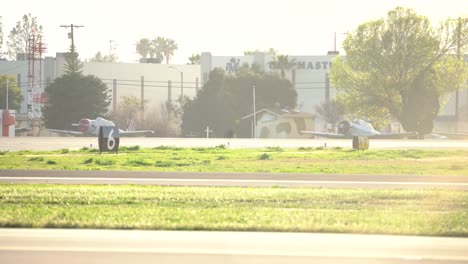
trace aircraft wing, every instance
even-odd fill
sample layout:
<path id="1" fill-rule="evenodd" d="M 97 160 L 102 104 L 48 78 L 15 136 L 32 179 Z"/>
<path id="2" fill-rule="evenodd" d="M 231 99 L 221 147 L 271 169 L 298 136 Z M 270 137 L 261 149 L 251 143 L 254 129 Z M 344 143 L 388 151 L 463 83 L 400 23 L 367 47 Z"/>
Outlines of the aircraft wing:
<path id="1" fill-rule="evenodd" d="M 370 138 L 379 139 L 397 139 L 410 138 L 414 138 L 419 136 L 420 135 L 416 132 L 408 132 L 406 133 L 392 133 L 376 134 L 367 136 Z"/>
<path id="2" fill-rule="evenodd" d="M 15 128 L 15 133 L 29 132 L 31 130 L 28 128 Z"/>
<path id="3" fill-rule="evenodd" d="M 49 129 L 47 130 L 53 132 L 58 133 L 63 135 L 78 136 L 91 136 L 89 135 L 88 135 L 79 131 L 60 130 L 54 129 Z"/>
<path id="4" fill-rule="evenodd" d="M 131 137 L 146 136 L 150 136 L 154 134 L 154 131 L 149 130 L 135 131 L 126 131 L 120 130 L 119 133 L 120 136 L 123 137 Z"/>
<path id="5" fill-rule="evenodd" d="M 323 132 L 305 131 L 301 131 L 302 134 L 308 134 L 321 137 L 327 138 L 338 139 L 350 138 L 352 137 L 343 134 L 331 133 Z"/>
<path id="6" fill-rule="evenodd" d="M 413 132 L 410 132 L 406 133 L 396 133 L 380 134 L 366 135 L 362 135 L 369 138 L 380 139 L 399 139 L 411 137 L 417 137 L 419 133 Z M 316 136 L 327 138 L 338 139 L 349 139 L 353 138 L 353 135 L 349 135 L 334 133 L 319 132 L 309 131 L 301 131 L 301 133 L 306 134 L 310 134 Z"/>
<path id="7" fill-rule="evenodd" d="M 468 133 L 452 133 L 438 132 L 434 132 L 439 135 L 445 136 L 450 139 L 468 139 Z"/>

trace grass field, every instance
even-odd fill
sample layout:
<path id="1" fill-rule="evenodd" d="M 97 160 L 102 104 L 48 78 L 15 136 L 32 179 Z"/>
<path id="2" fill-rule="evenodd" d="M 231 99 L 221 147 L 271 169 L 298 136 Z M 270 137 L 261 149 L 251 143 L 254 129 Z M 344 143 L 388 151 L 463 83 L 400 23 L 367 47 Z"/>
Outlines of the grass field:
<path id="1" fill-rule="evenodd" d="M 468 236 L 468 192 L 436 190 L 347 190 L 325 189 L 249 188 L 185 187 L 79 185 L 36 185 L 0 184 L 0 227 L 104 228 L 135 229 L 197 230 L 278 231 L 369 233 L 419 235 Z"/>
<path id="2" fill-rule="evenodd" d="M 278 147 L 271 147 L 263 149 L 227 149 L 222 145 L 214 148 L 189 148 L 159 147 L 151 149 L 141 149 L 137 146 L 131 147 L 122 147 L 118 155 L 114 154 L 104 154 L 100 155 L 96 149 L 83 149 L 76 151 L 63 150 L 34 152 L 35 151 L 0 152 L 0 169 L 101 170 L 135 170 L 158 171 L 190 171 L 213 172 L 259 172 L 302 173 L 397 174 L 434 175 L 468 175 L 468 150 L 379 150 L 357 151 L 349 149 L 332 149 L 314 148 L 282 149 Z"/>

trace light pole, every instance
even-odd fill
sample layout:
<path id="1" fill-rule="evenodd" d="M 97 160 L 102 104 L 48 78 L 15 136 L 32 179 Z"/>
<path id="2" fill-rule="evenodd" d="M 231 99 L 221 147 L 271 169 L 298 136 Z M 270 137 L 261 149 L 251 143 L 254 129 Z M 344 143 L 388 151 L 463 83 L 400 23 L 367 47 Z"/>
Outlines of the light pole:
<path id="1" fill-rule="evenodd" d="M 168 67 L 172 69 L 173 69 L 179 72 L 180 73 L 181 83 L 181 99 L 183 103 L 183 82 L 184 84 L 183 77 L 183 72 L 181 71 L 177 68 L 173 66 Z"/>

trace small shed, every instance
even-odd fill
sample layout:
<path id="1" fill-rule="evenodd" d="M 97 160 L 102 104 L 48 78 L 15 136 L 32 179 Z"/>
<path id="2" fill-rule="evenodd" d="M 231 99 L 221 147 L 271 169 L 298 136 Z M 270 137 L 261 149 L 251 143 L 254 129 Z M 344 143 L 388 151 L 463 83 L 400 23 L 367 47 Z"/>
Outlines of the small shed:
<path id="1" fill-rule="evenodd" d="M 254 113 L 248 115 L 241 118 L 241 120 L 250 120 L 252 125 L 252 137 L 261 138 L 310 138 L 306 135 L 303 135 L 299 132 L 304 130 L 313 131 L 315 127 L 315 115 L 297 110 L 275 109 L 268 109 L 264 108 Z M 254 124 L 254 120 L 256 120 L 256 125 Z"/>

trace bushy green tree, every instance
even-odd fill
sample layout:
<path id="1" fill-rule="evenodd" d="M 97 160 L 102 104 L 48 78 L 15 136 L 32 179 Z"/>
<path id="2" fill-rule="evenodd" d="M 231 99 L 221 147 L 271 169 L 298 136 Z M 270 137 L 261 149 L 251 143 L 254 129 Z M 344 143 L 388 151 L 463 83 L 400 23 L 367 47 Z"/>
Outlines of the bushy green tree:
<path id="1" fill-rule="evenodd" d="M 468 39 L 466 22 L 458 25 L 452 22 L 446 22 L 437 29 L 432 28 L 427 17 L 417 15 L 413 10 L 399 7 L 389 12 L 386 18 L 365 23 L 349 34 L 343 44 L 347 55 L 345 59 L 338 57 L 334 60 L 330 78 L 339 92 L 340 99 L 346 104 L 347 109 L 359 116 L 381 122 L 394 118 L 400 122 L 405 130 L 418 132 L 422 134 L 428 133 L 432 130 L 433 120 L 438 114 L 440 97 L 459 88 L 467 79 L 467 68 L 463 61 L 454 55 L 457 45 L 467 46 Z"/>
<path id="2" fill-rule="evenodd" d="M 72 123 L 75 123 L 82 118 L 94 118 L 106 115 L 110 101 L 110 97 L 107 85 L 101 81 L 98 77 L 90 75 L 86 76 L 82 74 L 82 64 L 79 59 L 78 55 L 73 48 L 66 58 L 65 70 L 65 74 L 54 80 L 51 84 L 47 86 L 45 90 L 48 96 L 48 102 L 43 109 L 43 115 L 47 128 L 56 128 L 61 129 L 70 127 Z"/>
<path id="3" fill-rule="evenodd" d="M 282 79 L 277 74 L 271 74 L 259 73 L 251 71 L 242 71 L 235 75 L 226 75 L 224 71 L 220 69 L 215 69 L 210 74 L 209 80 L 193 100 L 189 99 L 185 101 L 183 105 L 182 126 L 182 135 L 193 134 L 202 135 L 208 125 L 214 132 L 214 136 L 219 137 L 230 137 L 235 135 L 239 137 L 250 137 L 250 123 L 246 126 L 241 125 L 240 120 L 242 117 L 253 113 L 253 85 L 255 85 L 256 95 L 256 109 L 281 107 L 284 108 L 294 108 L 296 105 L 297 94 L 290 81 Z"/>
<path id="4" fill-rule="evenodd" d="M 6 105 L 7 83 L 8 80 L 8 103 L 9 109 L 12 109 L 19 110 L 21 103 L 23 99 L 21 88 L 20 89 L 17 85 L 17 81 L 15 77 L 10 75 L 2 75 L 4 76 L 0 76 L 0 109 L 6 109 Z"/>

